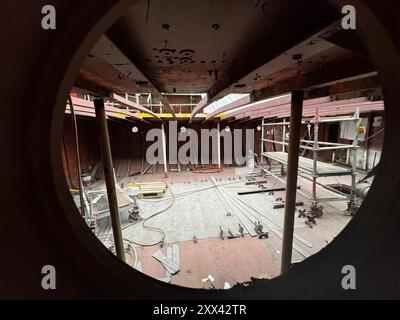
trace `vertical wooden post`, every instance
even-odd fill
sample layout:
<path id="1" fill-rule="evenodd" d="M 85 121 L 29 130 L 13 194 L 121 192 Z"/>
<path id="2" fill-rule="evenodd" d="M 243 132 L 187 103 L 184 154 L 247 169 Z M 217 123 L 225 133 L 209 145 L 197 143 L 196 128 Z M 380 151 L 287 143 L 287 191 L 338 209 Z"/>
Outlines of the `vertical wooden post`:
<path id="1" fill-rule="evenodd" d="M 102 98 L 95 98 L 94 103 L 96 115 L 96 119 L 100 140 L 100 148 L 102 156 L 104 171 L 106 185 L 113 233 L 116 254 L 119 259 L 125 262 L 125 256 L 122 235 L 116 191 L 116 184 L 114 176 L 113 164 L 107 124 L 104 102 Z"/>
<path id="2" fill-rule="evenodd" d="M 292 256 L 293 238 L 295 214 L 295 209 L 297 186 L 298 165 L 301 129 L 302 115 L 304 91 L 292 91 L 290 123 L 290 132 L 288 150 L 287 181 L 286 179 L 286 192 L 283 233 L 281 267 L 281 274 L 288 272 L 291 264 Z"/>

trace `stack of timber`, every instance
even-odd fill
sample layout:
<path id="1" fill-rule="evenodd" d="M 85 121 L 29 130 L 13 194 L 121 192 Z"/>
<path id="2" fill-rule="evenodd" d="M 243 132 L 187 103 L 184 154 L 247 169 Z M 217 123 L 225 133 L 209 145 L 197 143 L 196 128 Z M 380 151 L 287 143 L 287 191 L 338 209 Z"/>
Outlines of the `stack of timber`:
<path id="1" fill-rule="evenodd" d="M 140 183 L 136 183 L 139 187 L 139 198 L 155 197 L 159 198 L 164 196 L 166 191 L 167 187 L 166 183 L 162 182 L 142 182 Z"/>

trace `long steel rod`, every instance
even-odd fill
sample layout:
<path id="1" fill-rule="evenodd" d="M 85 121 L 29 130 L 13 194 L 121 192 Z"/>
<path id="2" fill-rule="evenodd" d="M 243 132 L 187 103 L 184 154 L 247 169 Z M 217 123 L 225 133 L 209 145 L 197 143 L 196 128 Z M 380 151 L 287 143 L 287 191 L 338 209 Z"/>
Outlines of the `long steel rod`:
<path id="1" fill-rule="evenodd" d="M 342 196 L 346 196 L 347 198 L 347 194 L 341 192 L 335 189 L 323 184 L 323 183 L 316 181 L 316 184 L 329 191 L 340 195 Z M 312 178 L 306 177 L 305 175 L 299 174 L 297 175 L 309 181 L 313 181 Z"/>
<path id="2" fill-rule="evenodd" d="M 94 102 L 97 126 L 99 131 L 100 143 L 100 147 L 103 163 L 106 186 L 110 211 L 114 241 L 116 254 L 119 259 L 125 262 L 125 258 L 119 211 L 116 189 L 116 183 L 114 178 L 114 174 L 111 150 L 108 131 L 104 102 L 102 98 L 95 98 Z"/>
<path id="3" fill-rule="evenodd" d="M 349 144 L 335 143 L 330 142 L 318 141 L 318 145 L 324 145 L 341 146 L 350 146 Z M 314 143 L 314 140 L 307 140 L 301 139 L 300 142 L 313 143 Z M 284 139 L 287 140 L 289 139 Z"/>
<path id="4" fill-rule="evenodd" d="M 317 152 L 318 146 L 319 126 L 319 122 L 315 122 L 314 125 L 314 129 L 313 156 L 313 162 L 312 183 L 312 200 L 314 201 L 313 205 L 315 205 L 317 201 L 317 195 L 316 184 L 318 176 L 318 170 L 317 166 L 318 162 L 318 150 Z"/>
<path id="5" fill-rule="evenodd" d="M 283 123 L 282 130 L 282 141 L 283 143 L 285 142 L 286 134 L 286 120 L 285 118 Z M 282 152 L 285 152 L 285 145 L 286 144 L 282 144 Z"/>
<path id="6" fill-rule="evenodd" d="M 217 160 L 218 169 L 221 169 L 221 149 L 220 144 L 221 140 L 220 131 L 220 124 L 221 123 L 217 122 L 217 155 L 218 159 Z"/>
<path id="7" fill-rule="evenodd" d="M 265 173 L 272 176 L 273 177 L 279 181 L 286 185 L 286 181 L 280 178 L 276 175 L 274 174 L 270 171 L 264 168 L 260 168 L 262 167 L 259 168 Z M 310 196 L 298 189 L 296 189 L 298 193 L 310 200 L 311 200 Z"/>
<path id="8" fill-rule="evenodd" d="M 282 227 L 278 224 L 261 213 L 255 209 L 246 202 L 239 198 L 229 193 L 223 188 L 220 188 L 230 197 L 233 202 L 236 201 L 239 205 L 241 202 L 241 207 L 251 216 L 256 220 L 259 221 L 260 219 L 250 212 L 249 209 L 257 214 L 263 218 L 261 220 L 265 219 L 263 222 L 270 230 L 276 234 L 281 238 L 283 237 L 282 231 Z M 294 238 L 301 243 L 307 247 L 312 248 L 312 244 L 310 242 L 295 234 L 294 233 Z M 305 258 L 310 255 L 297 245 L 295 243 L 293 246 L 296 251 Z M 245 216 L 249 219 L 247 215 L 242 211 Z"/>
<path id="9" fill-rule="evenodd" d="M 261 130 L 261 152 L 260 163 L 262 164 L 264 163 L 264 159 L 262 155 L 264 152 L 264 140 L 263 142 L 264 136 L 264 120 L 265 118 L 262 119 Z"/>
<path id="10" fill-rule="evenodd" d="M 71 96 L 68 96 L 68 99 L 70 107 L 70 111 L 71 111 L 74 134 L 76 150 L 77 165 L 78 173 L 78 179 L 80 198 L 80 205 L 81 213 L 82 217 L 85 217 L 85 207 L 83 194 L 83 190 L 82 175 L 80 161 L 79 140 L 77 124 L 76 117 L 74 109 L 74 107 Z"/>
<path id="11" fill-rule="evenodd" d="M 288 155 L 287 176 L 284 219 L 282 246 L 281 271 L 281 274 L 287 273 L 290 267 L 292 258 L 293 242 L 294 226 L 296 203 L 297 181 L 299 155 L 301 132 L 301 125 L 303 105 L 304 91 L 292 91 L 290 123 L 290 137 L 288 149 Z"/>

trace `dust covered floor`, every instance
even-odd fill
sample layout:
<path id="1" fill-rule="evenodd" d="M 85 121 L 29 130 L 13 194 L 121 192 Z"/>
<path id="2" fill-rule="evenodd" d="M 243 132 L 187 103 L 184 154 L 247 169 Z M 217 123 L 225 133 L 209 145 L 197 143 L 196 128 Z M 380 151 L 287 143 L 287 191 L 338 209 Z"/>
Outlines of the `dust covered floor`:
<path id="1" fill-rule="evenodd" d="M 167 248 L 176 243 L 179 247 L 180 259 L 179 271 L 169 279 L 171 283 L 183 286 L 197 288 L 223 288 L 226 281 L 230 286 L 248 281 L 252 278 L 271 278 L 279 275 L 284 209 L 273 209 L 273 204 L 280 198 L 284 199 L 284 191 L 274 192 L 274 194 L 260 193 L 245 195 L 237 195 L 238 191 L 256 190 L 258 186 L 245 184 L 249 171 L 245 168 L 226 168 L 223 172 L 211 174 L 196 174 L 192 172 L 171 173 L 167 179 L 161 174 L 145 175 L 139 178 L 124 179 L 120 181 L 125 187 L 130 183 L 148 181 L 164 181 L 169 184 L 166 194 L 160 198 L 149 198 L 139 199 L 140 213 L 143 219 L 160 213 L 146 222 L 146 226 L 160 229 L 145 229 L 142 222 L 133 224 L 128 221 L 127 207 L 120 212 L 124 238 L 132 241 L 137 251 L 138 269 L 149 276 L 159 279 L 165 277 L 165 268 L 152 255 L 159 250 L 167 256 Z M 344 201 L 324 203 L 324 213 L 313 228 L 306 226 L 303 219 L 296 216 L 293 255 L 293 262 L 301 261 L 320 250 L 333 240 L 352 218 L 343 214 L 348 204 Z M 253 237 L 255 220 L 261 222 L 264 231 L 268 231 L 269 236 L 266 240 Z M 108 234 L 112 233 L 109 216 L 99 220 L 99 234 Z M 311 194 L 311 182 L 299 177 L 298 184 L 303 192 Z M 285 186 L 272 177 L 258 179 L 268 181 L 264 186 L 268 188 Z M 347 177 L 325 178 L 327 183 L 350 183 Z M 209 176 L 214 177 L 223 190 L 224 197 L 218 192 Z M 304 201 L 304 208 L 309 209 L 309 200 L 298 194 L 297 201 Z M 318 195 L 323 196 L 333 196 L 330 192 L 318 187 Z M 239 235 L 239 223 L 244 227 L 244 238 Z M 215 282 L 203 281 L 209 274 L 214 278 Z M 224 233 L 224 241 L 220 237 L 220 226 Z M 229 232 L 236 238 L 228 239 Z M 162 248 L 159 244 L 165 234 Z"/>

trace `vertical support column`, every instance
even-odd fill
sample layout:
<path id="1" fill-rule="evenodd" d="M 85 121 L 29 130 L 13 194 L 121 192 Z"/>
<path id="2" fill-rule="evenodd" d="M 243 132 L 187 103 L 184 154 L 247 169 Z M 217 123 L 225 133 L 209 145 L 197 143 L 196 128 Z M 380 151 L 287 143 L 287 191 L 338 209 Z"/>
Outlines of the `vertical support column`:
<path id="1" fill-rule="evenodd" d="M 294 229 L 295 209 L 296 196 L 299 153 L 301 128 L 304 92 L 299 90 L 300 91 L 293 91 L 291 101 L 290 128 L 290 132 L 288 150 L 288 161 L 287 170 L 286 191 L 283 235 L 282 246 L 281 269 L 281 274 L 288 273 L 292 258 L 293 236 Z"/>
<path id="2" fill-rule="evenodd" d="M 318 171 L 317 173 L 318 150 L 318 146 L 319 126 L 318 119 L 314 119 L 314 132 L 313 153 L 313 168 L 312 181 L 313 179 L 312 186 L 312 200 L 314 205 L 315 205 L 317 201 L 316 188 L 316 182 Z"/>
<path id="3" fill-rule="evenodd" d="M 357 162 L 357 154 L 358 140 L 359 142 L 358 135 L 359 137 L 358 129 L 358 125 L 360 121 L 359 114 L 359 110 L 357 107 L 357 109 L 354 116 L 355 120 L 354 122 L 355 128 L 355 136 L 353 141 L 353 145 L 352 152 L 353 153 L 352 158 L 352 169 L 351 184 L 351 188 L 350 201 L 351 205 L 356 205 L 354 204 L 355 194 L 356 174 Z"/>
<path id="4" fill-rule="evenodd" d="M 282 152 L 285 152 L 285 144 L 286 128 L 286 120 L 284 117 L 283 121 L 282 132 Z"/>
<path id="5" fill-rule="evenodd" d="M 263 142 L 264 136 L 264 129 L 265 125 L 263 124 L 265 124 L 264 119 L 265 119 L 263 116 L 262 120 L 261 129 L 261 152 L 260 163 L 263 164 L 264 160 L 264 155 L 263 157 L 264 149 L 264 140 Z"/>
<path id="6" fill-rule="evenodd" d="M 107 191 L 113 234 L 116 254 L 119 259 L 125 262 L 125 257 L 119 213 L 116 190 L 116 183 L 114 178 L 114 174 L 110 144 L 104 102 L 102 98 L 95 98 L 94 103 L 96 115 L 96 120 L 100 138 L 100 148 L 103 161 L 104 172 Z"/>
<path id="7" fill-rule="evenodd" d="M 68 100 L 69 102 L 72 119 L 74 134 L 76 150 L 77 162 L 78 176 L 78 180 L 80 196 L 80 203 L 81 214 L 85 219 L 85 206 L 83 194 L 83 190 L 82 175 L 80 161 L 79 141 L 77 124 L 76 117 L 74 109 L 74 107 L 71 96 L 69 96 Z"/>
<path id="8" fill-rule="evenodd" d="M 220 143 L 221 139 L 220 132 L 220 124 L 221 123 L 217 122 L 217 147 L 218 163 L 218 169 L 221 169 L 221 154 Z"/>
<path id="9" fill-rule="evenodd" d="M 161 124 L 162 136 L 163 153 L 163 157 L 164 167 L 165 177 L 168 177 L 168 173 L 167 156 L 166 139 L 166 137 L 164 123 Z"/>

